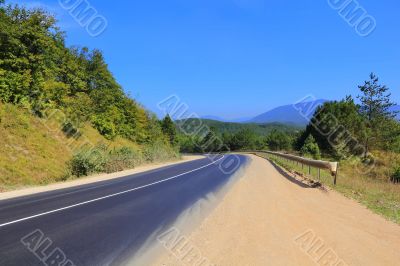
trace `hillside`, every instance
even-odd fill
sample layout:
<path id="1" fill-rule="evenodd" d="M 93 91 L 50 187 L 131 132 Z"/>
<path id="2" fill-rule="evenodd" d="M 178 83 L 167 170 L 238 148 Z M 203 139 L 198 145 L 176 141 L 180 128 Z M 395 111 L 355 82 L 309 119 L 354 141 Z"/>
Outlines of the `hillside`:
<path id="1" fill-rule="evenodd" d="M 56 18 L 39 9 L 31 10 L 11 5 L 7 6 L 0 1 L 0 138 L 1 149 L 0 160 L 0 189 L 9 189 L 14 187 L 47 183 L 103 171 L 115 171 L 133 167 L 139 163 L 176 158 L 177 154 L 168 134 L 164 132 L 158 120 L 138 103 L 127 96 L 110 71 L 101 51 L 86 48 L 66 47 L 65 33 L 56 27 Z"/>
<path id="2" fill-rule="evenodd" d="M 128 140 L 121 138 L 117 138 L 112 141 L 108 140 L 98 133 L 98 131 L 89 125 L 82 126 L 81 134 L 86 137 L 72 138 L 65 135 L 56 119 L 53 118 L 45 119 L 34 116 L 27 110 L 10 104 L 0 104 L 0 159 L 0 190 L 8 190 L 25 186 L 45 184 L 57 181 L 62 181 L 71 177 L 70 169 L 66 166 L 73 157 L 74 148 L 89 142 L 95 145 L 103 144 L 112 149 L 125 147 L 140 153 L 140 146 Z"/>
<path id="3" fill-rule="evenodd" d="M 277 123 L 271 123 L 261 124 L 251 123 L 241 124 L 243 123 L 224 122 L 207 119 L 202 119 L 201 121 L 210 128 L 214 128 L 217 132 L 221 133 L 229 133 L 234 134 L 244 130 L 249 130 L 253 132 L 258 135 L 264 136 L 270 133 L 275 130 L 283 132 L 290 133 L 297 132 L 303 128 L 299 126 L 294 126 Z M 176 122 L 178 129 L 183 130 L 189 130 L 188 125 L 189 127 L 191 118 L 187 120 L 181 120 Z"/>

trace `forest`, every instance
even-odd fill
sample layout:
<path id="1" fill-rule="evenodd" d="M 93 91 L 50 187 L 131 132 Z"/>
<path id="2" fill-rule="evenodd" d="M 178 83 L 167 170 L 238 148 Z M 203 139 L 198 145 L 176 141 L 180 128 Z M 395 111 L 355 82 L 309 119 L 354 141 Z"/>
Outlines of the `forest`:
<path id="1" fill-rule="evenodd" d="M 183 134 L 189 126 L 191 121 L 181 121 L 177 123 L 179 144 L 182 152 L 199 152 L 236 151 L 267 150 L 288 152 L 316 159 L 326 158 L 331 160 L 348 161 L 356 161 L 364 166 L 379 164 L 383 164 L 373 155 L 385 153 L 400 154 L 400 125 L 397 112 L 392 110 L 396 103 L 392 102 L 389 88 L 381 83 L 375 74 L 371 73 L 368 80 L 358 86 L 359 94 L 354 98 L 348 95 L 343 100 L 326 102 L 316 110 L 309 124 L 305 129 L 277 124 L 237 124 L 203 120 L 203 124 L 207 125 L 208 131 L 204 134 Z M 389 175 L 393 182 L 400 182 L 400 168 L 395 165 Z"/>
<path id="2" fill-rule="evenodd" d="M 57 123 L 59 128 L 64 134 L 61 139 L 65 138 L 64 142 L 71 142 L 71 138 L 81 143 L 85 137 L 91 145 L 79 145 L 63 156 L 52 154 L 46 148 L 51 141 L 41 138 L 46 132 L 38 136 L 37 142 L 43 142 L 42 155 L 51 158 L 58 169 L 44 176 L 39 172 L 37 180 L 29 180 L 36 184 L 51 179 L 57 179 L 90 174 L 94 172 L 120 170 L 143 162 L 169 159 L 178 157 L 177 149 L 171 144 L 169 135 L 163 131 L 162 124 L 155 115 L 149 112 L 137 102 L 127 95 L 111 73 L 101 51 L 84 47 L 66 47 L 66 34 L 59 28 L 55 17 L 40 9 L 29 9 L 0 1 L 0 134 L 4 143 L 2 152 L 4 167 L 1 174 L 2 182 L 10 185 L 21 182 L 17 180 L 31 172 L 34 176 L 35 171 L 27 163 L 28 158 L 12 161 L 13 168 L 5 170 L 10 163 L 7 158 L 18 148 L 36 155 L 38 148 L 29 146 L 27 138 L 35 136 L 26 132 L 30 130 L 36 132 L 43 129 L 34 122 L 38 121 L 46 126 Z M 65 150 L 65 143 L 58 143 L 53 150 Z M 85 135 L 85 131 L 90 131 L 93 137 Z M 54 117 L 55 110 L 62 114 Z M 14 112 L 13 118 L 6 116 Z M 66 163 L 61 157 L 69 158 Z M 17 152 L 17 159 L 23 155 Z M 61 171 L 67 165 L 69 170 Z M 96 135 L 90 128 L 96 129 Z M 54 161 L 54 156 L 60 158 Z M 17 163 L 23 164 L 18 168 Z"/>
<path id="3" fill-rule="evenodd" d="M 395 114 L 391 108 L 396 104 L 391 101 L 389 88 L 381 84 L 377 76 L 372 73 L 367 81 L 359 86 L 359 93 L 356 97 L 346 96 L 343 100 L 328 102 L 318 108 L 306 129 L 289 125 L 273 124 L 247 124 L 225 123 L 208 120 L 201 121 L 209 129 L 201 134 L 188 133 L 185 127 L 190 121 L 174 121 L 168 116 L 161 121 L 154 115 L 125 93 L 110 71 L 101 51 L 84 47 L 66 47 L 66 33 L 58 28 L 56 18 L 41 9 L 28 9 L 15 5 L 8 5 L 0 0 L 0 90 L 2 138 L 8 145 L 6 140 L 13 128 L 12 122 L 7 123 L 6 114 L 12 112 L 25 112 L 22 117 L 27 113 L 41 121 L 52 120 L 51 114 L 56 110 L 62 111 L 63 119 L 57 121 L 61 130 L 67 139 L 82 139 L 87 128 L 93 128 L 98 136 L 91 147 L 81 145 L 73 150 L 66 163 L 69 170 L 64 176 L 78 176 L 113 169 L 122 169 L 141 162 L 179 157 L 178 151 L 189 153 L 218 152 L 256 150 L 286 151 L 317 159 L 326 158 L 337 160 L 357 159 L 361 163 L 367 165 L 377 161 L 373 154 L 389 153 L 397 155 L 400 151 L 400 126 Z M 394 182 L 400 182 L 400 169 L 394 169 L 390 175 Z M 10 146 L 25 146 L 17 142 Z M 28 123 L 21 128 L 28 127 L 33 123 Z M 16 126 L 15 131 L 22 133 Z"/>

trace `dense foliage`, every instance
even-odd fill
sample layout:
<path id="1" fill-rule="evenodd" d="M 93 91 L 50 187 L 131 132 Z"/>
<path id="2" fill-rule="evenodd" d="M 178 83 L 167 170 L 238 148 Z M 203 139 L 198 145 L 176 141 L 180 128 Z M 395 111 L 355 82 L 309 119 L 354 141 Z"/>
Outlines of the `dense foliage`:
<path id="1" fill-rule="evenodd" d="M 317 109 L 309 125 L 308 125 L 305 133 L 299 141 L 300 148 L 309 135 L 312 135 L 324 153 L 339 158 L 344 157 L 350 154 L 357 154 L 362 152 L 359 141 L 365 140 L 365 125 L 363 119 L 359 114 L 359 106 L 357 106 L 352 98 L 348 96 L 345 100 L 328 102 Z"/>
<path id="2" fill-rule="evenodd" d="M 76 47 L 68 48 L 65 44 L 65 35 L 56 25 L 56 18 L 39 9 L 30 10 L 18 6 L 6 5 L 0 1 L 0 100 L 6 103 L 12 103 L 28 108 L 38 116 L 46 116 L 47 111 L 51 109 L 61 109 L 68 116 L 68 128 L 78 127 L 85 123 L 89 123 L 108 139 L 113 139 L 120 136 L 141 144 L 151 143 L 160 140 L 171 140 L 170 135 L 164 136 L 160 124 L 155 117 L 147 112 L 136 102 L 125 94 L 109 70 L 102 54 L 99 50 L 92 50 Z"/>
<path id="3" fill-rule="evenodd" d="M 136 167 L 138 165 L 148 162 L 162 161 L 170 157 L 170 149 L 161 143 L 152 143 L 154 144 L 148 145 L 142 150 L 136 150 L 129 147 L 114 148 L 110 150 L 106 146 L 101 144 L 91 149 L 83 149 L 76 153 L 69 163 L 71 174 L 78 177 L 101 172 L 112 173 Z"/>
<path id="4" fill-rule="evenodd" d="M 340 101 L 328 102 L 318 108 L 306 130 L 276 123 L 268 124 L 249 124 L 227 123 L 210 120 L 201 120 L 208 130 L 193 135 L 189 128 L 194 124 L 187 120 L 173 122 L 169 116 L 160 121 L 132 99 L 127 96 L 108 68 L 102 52 L 84 47 L 67 47 L 65 43 L 65 33 L 58 28 L 54 17 L 39 9 L 28 9 L 14 5 L 7 5 L 0 0 L 0 101 L 15 106 L 31 111 L 36 116 L 46 118 L 52 110 L 60 110 L 68 117 L 61 122 L 60 127 L 67 137 L 79 137 L 80 128 L 86 125 L 92 126 L 107 140 L 122 138 L 138 145 L 139 150 L 120 148 L 112 150 L 102 148 L 92 150 L 91 156 L 85 156 L 85 150 L 78 151 L 70 162 L 72 171 L 77 175 L 87 174 L 93 172 L 129 167 L 140 161 L 150 162 L 167 153 L 174 152 L 173 147 L 179 144 L 181 151 L 194 153 L 268 149 L 276 151 L 292 151 L 318 159 L 321 155 L 340 159 L 356 156 L 368 161 L 373 150 L 400 152 L 400 124 L 395 118 L 396 114 L 390 111 L 394 104 L 390 98 L 389 88 L 379 83 L 379 79 L 373 73 L 360 87 L 359 104 L 350 95 Z M 392 180 L 398 182 L 400 170 L 396 169 L 392 176 Z"/>
<path id="5" fill-rule="evenodd" d="M 210 120 L 201 120 L 197 123 L 192 121 L 178 121 L 177 125 L 181 133 L 178 138 L 183 152 L 234 151 L 257 150 L 267 149 L 275 151 L 287 151 L 316 159 L 320 159 L 322 155 L 329 158 L 339 159 L 347 159 L 351 157 L 366 164 L 375 163 L 371 150 L 400 152 L 400 124 L 396 119 L 396 113 L 391 111 L 394 105 L 391 101 L 389 90 L 386 86 L 379 84 L 379 79 L 372 73 L 369 79 L 360 87 L 359 104 L 350 96 L 340 101 L 327 102 L 317 108 L 308 126 L 303 130 L 280 124 L 267 124 L 263 125 L 227 123 Z M 204 136 L 191 134 L 187 135 L 182 133 L 190 133 L 190 127 L 194 124 L 202 124 L 210 130 Z M 392 180 L 398 180 L 399 172 L 397 168 L 392 176 Z"/>
<path id="6" fill-rule="evenodd" d="M 245 151 L 269 149 L 274 150 L 291 150 L 296 131 L 293 128 L 293 131 L 289 133 L 284 131 L 273 130 L 268 133 L 258 134 L 254 131 L 250 129 L 243 129 L 239 131 L 221 133 L 216 127 L 207 128 L 207 132 L 204 136 L 179 134 L 178 138 L 180 146 L 182 152 L 194 153 L 211 152 L 240 151 Z"/>
<path id="7" fill-rule="evenodd" d="M 281 131 L 273 130 L 266 138 L 266 147 L 273 151 L 287 151 L 292 149 L 294 137 L 293 136 Z"/>
<path id="8" fill-rule="evenodd" d="M 344 100 L 338 101 L 328 102 L 317 109 L 306 130 L 299 141 L 298 147 L 302 145 L 307 137 L 311 135 L 315 137 L 316 141 L 324 154 L 338 158 L 345 158 L 351 156 L 356 156 L 366 158 L 371 156 L 370 150 L 379 150 L 400 152 L 399 146 L 400 140 L 400 125 L 396 118 L 396 113 L 389 111 L 389 108 L 395 104 L 390 102 L 390 95 L 387 87 L 378 84 L 378 79 L 374 74 L 370 74 L 370 79 L 360 86 L 361 95 L 359 96 L 360 104 L 356 104 L 352 97 L 348 96 Z"/>
<path id="9" fill-rule="evenodd" d="M 256 123 L 243 123 L 223 122 L 214 120 L 206 119 L 201 119 L 201 123 L 209 128 L 214 128 L 218 132 L 222 134 L 225 133 L 237 133 L 241 131 L 249 130 L 253 132 L 258 135 L 265 136 L 274 131 L 279 131 L 288 133 L 292 133 L 296 131 L 301 129 L 303 127 L 289 125 L 278 123 L 254 124 Z M 192 121 L 197 119 L 190 118 L 190 119 L 176 121 L 177 125 L 181 132 L 185 132 L 190 131 L 190 127 L 194 124 L 199 124 L 195 122 L 191 123 Z"/>
<path id="10" fill-rule="evenodd" d="M 388 130 L 390 131 L 393 124 L 391 123 L 397 115 L 389 110 L 395 105 L 390 98 L 391 94 L 387 91 L 390 90 L 384 85 L 379 84 L 379 78 L 371 72 L 369 81 L 368 79 L 365 83 L 359 87 L 362 93 L 358 98 L 360 99 L 361 103 L 360 110 L 360 114 L 363 118 L 365 122 L 365 136 L 364 143 L 365 155 L 367 155 L 371 145 L 381 148 L 389 141 L 383 137 Z"/>
<path id="11" fill-rule="evenodd" d="M 307 157 L 311 157 L 314 159 L 320 159 L 321 157 L 320 151 L 319 147 L 314 138 L 311 134 L 310 134 L 305 141 L 304 144 L 300 150 L 301 155 Z"/>
<path id="12" fill-rule="evenodd" d="M 161 127 L 163 132 L 167 137 L 171 145 L 175 145 L 176 144 L 176 140 L 177 130 L 175 125 L 173 121 L 169 115 L 167 115 L 161 122 Z"/>

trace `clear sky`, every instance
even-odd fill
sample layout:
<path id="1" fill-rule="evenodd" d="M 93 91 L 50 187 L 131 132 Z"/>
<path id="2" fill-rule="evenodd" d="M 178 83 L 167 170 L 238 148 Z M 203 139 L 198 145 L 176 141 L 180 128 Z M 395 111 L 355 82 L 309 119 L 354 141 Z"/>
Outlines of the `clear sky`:
<path id="1" fill-rule="evenodd" d="M 43 6 L 60 18 L 60 25 L 67 33 L 67 44 L 102 49 L 111 70 L 127 92 L 150 110 L 157 112 L 157 103 L 172 94 L 176 94 L 189 105 L 191 110 L 201 115 L 215 115 L 227 118 L 250 117 L 264 112 L 276 106 L 292 103 L 309 94 L 326 99 L 342 99 L 346 94 L 358 95 L 357 85 L 363 82 L 371 71 L 376 72 L 383 82 L 390 87 L 395 101 L 400 103 L 400 2 L 396 0 L 359 0 L 358 2 L 377 22 L 376 30 L 367 37 L 361 37 L 329 4 L 327 0 L 182 0 L 131 0 L 109 1 L 91 0 L 87 1 L 108 21 L 108 26 L 104 33 L 97 37 L 91 37 L 84 27 L 80 26 L 69 13 L 60 6 L 58 0 L 13 1 L 31 6 Z"/>

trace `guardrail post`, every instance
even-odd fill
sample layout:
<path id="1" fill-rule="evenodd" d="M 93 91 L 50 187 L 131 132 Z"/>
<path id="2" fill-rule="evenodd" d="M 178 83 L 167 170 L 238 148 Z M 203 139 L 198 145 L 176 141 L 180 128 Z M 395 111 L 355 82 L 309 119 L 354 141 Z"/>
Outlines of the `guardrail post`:
<path id="1" fill-rule="evenodd" d="M 334 185 L 338 184 L 337 183 L 337 178 L 339 170 L 337 167 L 334 178 Z"/>

